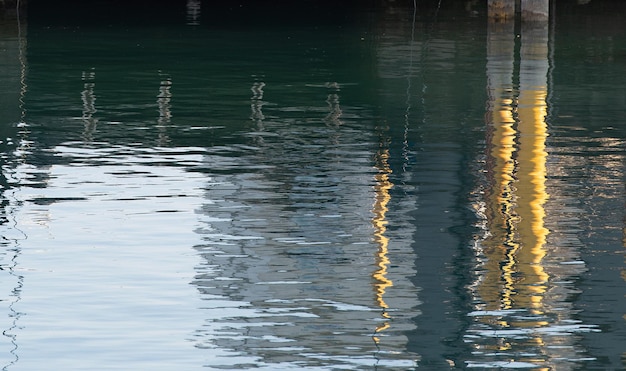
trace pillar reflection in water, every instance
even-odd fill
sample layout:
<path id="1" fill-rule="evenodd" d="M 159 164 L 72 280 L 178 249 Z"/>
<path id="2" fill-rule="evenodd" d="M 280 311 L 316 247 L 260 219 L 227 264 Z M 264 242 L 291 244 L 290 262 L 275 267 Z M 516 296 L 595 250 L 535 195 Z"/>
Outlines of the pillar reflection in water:
<path id="1" fill-rule="evenodd" d="M 195 283 L 206 302 L 207 321 L 196 334 L 198 348 L 208 348 L 215 355 L 207 362 L 206 367 L 227 368 L 236 361 L 235 369 L 323 369 L 335 365 L 347 369 L 410 369 L 414 364 L 415 353 L 397 351 L 406 347 L 406 333 L 414 328 L 409 317 L 415 314 L 405 308 L 414 305 L 415 289 L 409 280 L 409 264 L 391 266 L 402 252 L 409 255 L 410 240 L 403 227 L 405 211 L 389 193 L 392 186 L 388 131 L 375 136 L 360 126 L 373 120 L 365 110 L 341 103 L 346 88 L 337 82 L 311 83 L 306 86 L 310 97 L 295 104 L 281 94 L 281 87 L 265 76 L 252 75 L 249 120 L 245 145 L 225 146 L 207 154 L 206 161 L 213 169 L 207 188 L 207 201 L 200 212 L 207 224 L 199 231 L 206 243 L 196 248 L 207 263 L 199 267 Z M 399 230 L 387 230 L 387 222 Z"/>
<path id="2" fill-rule="evenodd" d="M 389 252 L 389 239 L 385 234 L 388 222 L 386 218 L 386 214 L 388 210 L 388 204 L 391 198 L 389 191 L 394 186 L 390 179 L 391 169 L 388 162 L 389 158 L 389 149 L 381 149 L 377 154 L 377 167 L 379 172 L 375 177 L 376 182 L 375 187 L 375 200 L 372 211 L 374 215 L 372 222 L 374 229 L 374 241 L 378 246 L 378 250 L 376 254 L 376 265 L 378 268 L 373 274 L 376 303 L 381 308 L 382 312 L 383 323 L 376 327 L 375 332 L 374 341 L 378 344 L 380 340 L 377 334 L 389 328 L 390 324 L 389 319 L 391 318 L 388 312 L 389 306 L 385 301 L 384 296 L 388 288 L 393 286 L 393 281 L 388 278 Z"/>
<path id="3" fill-rule="evenodd" d="M 170 125 L 172 116 L 171 110 L 171 106 L 172 92 L 171 94 L 172 81 L 169 76 L 161 76 L 162 79 L 160 83 L 159 92 L 157 96 L 157 102 L 159 114 L 159 117 L 157 121 L 157 127 L 159 132 L 158 143 L 161 146 L 166 145 L 170 140 L 167 130 Z"/>
<path id="4" fill-rule="evenodd" d="M 187 25 L 196 26 L 200 24 L 201 6 L 201 0 L 187 0 L 186 6 L 187 12 Z"/>
<path id="5" fill-rule="evenodd" d="M 82 72 L 82 79 L 84 83 L 84 88 L 81 94 L 81 98 L 83 105 L 82 117 L 84 128 L 82 136 L 85 141 L 92 141 L 94 132 L 96 131 L 98 119 L 93 116 L 97 112 L 95 104 L 96 100 L 95 89 L 95 72 L 92 68 L 91 70 Z"/>
<path id="6" fill-rule="evenodd" d="M 510 290 L 503 290 L 504 286 L 511 286 L 511 282 L 506 282 L 507 276 L 503 277 L 500 268 L 501 262 L 510 261 L 509 251 L 515 246 L 513 231 L 513 194 L 515 139 L 514 99 L 513 82 L 514 60 L 514 23 L 491 23 L 489 27 L 487 72 L 488 78 L 488 92 L 489 98 L 487 115 L 490 149 L 487 161 L 489 173 L 489 186 L 486 193 L 487 197 L 484 210 L 486 222 L 485 229 L 489 231 L 483 243 L 485 254 L 489 257 L 484 263 L 484 273 L 482 280 L 490 285 L 478 285 L 478 293 L 482 298 L 493 297 L 494 299 L 486 303 L 486 310 L 496 310 L 503 306 L 510 307 Z"/>
<path id="7" fill-rule="evenodd" d="M 517 160 L 517 180 L 515 188 L 518 221 L 517 230 L 519 241 L 523 244 L 516 254 L 517 266 L 515 278 L 524 284 L 518 286 L 515 298 L 516 305 L 530 310 L 531 314 L 542 316 L 546 313 L 544 298 L 547 290 L 548 278 L 543 266 L 543 259 L 546 254 L 546 238 L 549 232 L 544 226 L 545 214 L 544 206 L 548 198 L 545 185 L 546 181 L 546 140 L 548 135 L 546 122 L 547 110 L 547 80 L 549 65 L 548 58 L 548 23 L 531 24 L 525 22 L 521 27 L 523 36 L 520 53 L 520 81 L 517 112 L 518 143 Z M 547 325 L 542 320 L 530 326 Z M 536 339 L 539 343 L 542 339 Z"/>
<path id="8" fill-rule="evenodd" d="M 254 141 L 256 145 L 263 145 L 264 141 L 262 133 L 265 131 L 264 125 L 264 121 L 265 117 L 262 110 L 263 109 L 264 101 L 263 99 L 265 83 L 262 81 L 255 81 L 252 85 L 251 90 L 252 94 L 251 98 L 251 105 L 250 103 L 251 113 L 250 118 L 253 123 L 253 129 L 258 135 L 254 135 Z"/>
<path id="9" fill-rule="evenodd" d="M 476 250 L 479 263 L 475 284 L 471 287 L 476 310 L 470 314 L 472 322 L 465 339 L 472 345 L 474 358 L 467 363 L 472 367 L 530 367 L 543 370 L 573 368 L 576 362 L 584 361 L 575 339 L 575 333 L 595 330 L 590 326 L 581 325 L 573 319 L 571 305 L 565 296 L 568 275 L 573 276 L 580 272 L 564 272 L 549 254 L 557 252 L 549 243 L 550 230 L 546 227 L 549 193 L 547 185 L 548 159 L 546 144 L 548 136 L 548 78 L 550 70 L 548 22 L 529 23 L 522 23 L 520 36 L 515 35 L 513 23 L 490 24 L 487 43 L 488 102 L 487 106 L 488 144 L 487 177 L 483 201 L 477 208 L 482 219 L 483 236 L 477 241 Z M 516 63 L 519 63 L 519 86 L 515 84 Z M 514 60 L 518 48 L 519 61 Z"/>
<path id="10" fill-rule="evenodd" d="M 342 113 L 339 100 L 340 85 L 336 82 L 329 82 L 324 85 L 330 90 L 327 98 L 328 108 L 329 111 L 324 120 L 328 125 L 336 126 L 341 125 L 341 120 L 340 120 Z"/>
<path id="11" fill-rule="evenodd" d="M 333 144 L 338 146 L 341 142 L 339 131 L 337 130 L 342 123 L 342 114 L 343 114 L 340 103 L 340 97 L 341 85 L 337 82 L 327 82 L 323 85 L 328 91 L 326 102 L 328 105 L 328 112 L 324 119 L 325 124 L 330 128 L 334 128 L 334 131 L 330 138 Z"/>

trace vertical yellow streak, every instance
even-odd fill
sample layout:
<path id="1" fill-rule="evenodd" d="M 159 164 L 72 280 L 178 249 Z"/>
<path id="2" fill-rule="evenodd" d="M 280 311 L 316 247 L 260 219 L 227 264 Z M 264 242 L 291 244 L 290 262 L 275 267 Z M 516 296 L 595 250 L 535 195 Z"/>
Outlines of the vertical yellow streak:
<path id="1" fill-rule="evenodd" d="M 547 50 L 547 28 L 534 28 L 523 24 L 520 57 L 519 92 L 516 97 L 512 88 L 514 44 L 512 27 L 504 25 L 490 25 L 488 40 L 488 58 L 487 67 L 489 99 L 488 104 L 488 144 L 490 149 L 487 171 L 489 183 L 485 198 L 486 236 L 482 244 L 486 260 L 482 277 L 477 286 L 477 291 L 487 310 L 502 309 L 526 309 L 542 315 L 549 276 L 542 266 L 546 251 L 546 242 L 549 231 L 544 227 L 545 213 L 544 205 L 548 197 L 546 186 L 547 92 L 548 55 Z M 501 327 L 540 327 L 546 324 L 543 320 L 531 321 L 526 319 L 514 324 L 507 320 L 487 316 L 485 320 Z M 545 345 L 542 336 L 531 340 L 540 347 Z M 511 345 L 505 342 L 495 347 L 501 350 L 509 349 Z"/>
<path id="2" fill-rule="evenodd" d="M 514 221 L 514 202 L 512 184 L 514 178 L 515 162 L 513 158 L 516 150 L 515 145 L 515 131 L 512 126 L 515 122 L 513 115 L 513 101 L 510 97 L 502 100 L 499 96 L 496 100 L 497 110 L 494 110 L 494 131 L 491 154 L 495 161 L 493 172 L 495 190 L 491 203 L 494 210 L 492 216 L 497 217 L 492 220 L 500 225 L 491 225 L 491 230 L 495 232 L 494 236 L 501 237 L 500 241 L 495 240 L 497 248 L 491 250 L 504 254 L 498 260 L 493 254 L 490 258 L 490 264 L 501 266 L 495 272 L 501 271 L 501 279 L 503 283 L 502 292 L 493 294 L 500 295 L 500 309 L 510 309 L 512 305 L 512 294 L 514 290 L 514 283 L 513 274 L 515 267 L 515 261 L 514 257 L 519 245 L 515 242 L 514 235 L 515 228 Z M 492 300 L 492 304 L 499 300 Z M 491 288 L 497 288 L 494 284 Z"/>
<path id="3" fill-rule="evenodd" d="M 393 282 L 387 276 L 390 261 L 388 257 L 388 248 L 389 240 L 385 235 L 387 222 L 386 215 L 388 210 L 387 206 L 391 198 L 389 191 L 393 187 L 393 183 L 388 179 L 392 171 L 388 163 L 389 155 L 389 149 L 383 149 L 377 153 L 376 160 L 376 166 L 379 171 L 375 176 L 375 200 L 372 209 L 374 215 L 372 219 L 372 224 L 374 228 L 374 240 L 378 247 L 376 254 L 376 266 L 379 268 L 371 275 L 374 280 L 375 299 L 377 304 L 383 311 L 382 317 L 386 319 L 391 319 L 387 312 L 388 306 L 384 299 L 384 294 L 389 287 L 393 286 Z M 374 330 L 378 333 L 390 327 L 389 321 L 385 321 Z M 374 336 L 374 341 L 379 342 L 378 338 Z"/>
<path id="4" fill-rule="evenodd" d="M 545 100 L 546 96 L 546 87 L 538 87 L 533 90 L 528 90 L 520 92 L 519 124 L 520 140 L 518 181 L 516 185 L 518 189 L 518 214 L 520 218 L 519 226 L 520 240 L 523 247 L 517 255 L 519 270 L 522 274 L 523 280 L 518 291 L 517 305 L 526 308 L 530 308 L 538 313 L 542 313 L 542 301 L 547 288 L 548 274 L 543 270 L 542 261 L 546 254 L 545 247 L 546 239 L 549 232 L 544 226 L 545 210 L 543 206 L 548 198 L 545 186 L 547 153 L 545 149 L 545 143 L 547 136 L 547 126 L 545 122 L 546 110 Z"/>
<path id="5" fill-rule="evenodd" d="M 545 244 L 549 231 L 544 227 L 545 212 L 544 205 L 548 198 L 545 185 L 547 172 L 546 167 L 547 156 L 546 141 L 548 136 L 546 120 L 547 112 L 548 32 L 547 25 L 522 24 L 522 45 L 520 53 L 521 60 L 520 69 L 520 92 L 518 100 L 519 162 L 517 187 L 518 203 L 517 212 L 520 219 L 518 226 L 521 248 L 517 255 L 518 269 L 521 279 L 517 295 L 517 305 L 522 308 L 527 308 L 538 314 L 543 313 L 543 300 L 547 290 L 548 276 L 543 267 L 542 261 L 546 254 Z M 543 323 L 527 323 L 528 326 L 537 326 Z"/>
<path id="6" fill-rule="evenodd" d="M 514 254 L 518 246 L 515 240 L 514 191 L 513 187 L 515 167 L 516 137 L 514 110 L 515 99 L 513 90 L 514 54 L 514 25 L 511 21 L 502 23 L 490 23 L 488 27 L 487 50 L 487 87 L 489 99 L 487 103 L 488 111 L 486 116 L 488 128 L 487 144 L 489 149 L 487 165 L 487 175 L 490 185 L 486 192 L 485 211 L 487 235 L 482 244 L 486 258 L 481 282 L 476 290 L 485 304 L 485 310 L 509 309 L 512 305 L 512 297 L 514 290 L 514 281 L 511 273 L 514 269 Z"/>

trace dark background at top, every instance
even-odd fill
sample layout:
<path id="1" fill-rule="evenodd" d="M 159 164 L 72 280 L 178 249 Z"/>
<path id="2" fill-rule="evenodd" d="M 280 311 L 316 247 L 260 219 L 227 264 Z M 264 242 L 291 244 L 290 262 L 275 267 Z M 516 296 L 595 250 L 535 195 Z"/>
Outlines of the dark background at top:
<path id="1" fill-rule="evenodd" d="M 48 0 L 30 0 L 28 4 L 28 23 L 42 25 L 65 25 L 69 26 L 91 22 L 95 25 L 138 24 L 158 24 L 179 23 L 186 21 L 186 0 L 159 1 L 139 0 L 95 0 L 91 1 L 65 0 L 55 2 Z M 342 23 L 350 20 L 357 12 L 352 11 L 356 7 L 372 8 L 377 0 L 339 0 L 335 1 L 323 0 L 274 1 L 270 0 L 257 0 L 255 1 L 201 1 L 201 24 L 206 25 L 221 25 L 244 26 L 252 23 L 257 24 L 287 23 L 296 24 L 303 22 L 310 23 Z"/>
<path id="2" fill-rule="evenodd" d="M 201 21 L 202 26 L 230 26 L 235 27 L 285 25 L 340 24 L 354 22 L 363 9 L 371 10 L 373 14 L 391 9 L 405 11 L 408 18 L 412 15 L 414 0 L 408 0 L 280 0 L 253 0 L 225 1 L 201 0 Z M 139 25 L 180 23 L 186 20 L 186 0 L 56 0 L 22 0 L 26 5 L 29 24 L 44 26 L 73 26 L 91 24 L 95 26 L 127 24 Z M 626 14 L 626 0 L 594 0 L 584 5 L 578 4 L 578 0 L 552 0 L 555 7 L 557 16 L 577 16 L 581 17 L 612 14 L 621 18 Z M 468 15 L 466 0 L 416 0 L 418 18 L 425 20 L 449 20 Z M 486 0 L 479 0 L 471 5 L 475 16 L 486 16 Z"/>

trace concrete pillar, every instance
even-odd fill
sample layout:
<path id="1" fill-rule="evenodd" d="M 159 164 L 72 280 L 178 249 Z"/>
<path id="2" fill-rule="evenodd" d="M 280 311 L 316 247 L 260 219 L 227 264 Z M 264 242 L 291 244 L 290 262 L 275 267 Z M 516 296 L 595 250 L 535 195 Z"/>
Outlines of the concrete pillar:
<path id="1" fill-rule="evenodd" d="M 509 20 L 513 19 L 515 15 L 515 4 L 516 0 L 488 0 L 488 17 L 492 20 L 498 21 Z"/>
<path id="2" fill-rule="evenodd" d="M 521 15 L 523 21 L 548 21 L 549 17 L 549 0 L 521 0 Z"/>

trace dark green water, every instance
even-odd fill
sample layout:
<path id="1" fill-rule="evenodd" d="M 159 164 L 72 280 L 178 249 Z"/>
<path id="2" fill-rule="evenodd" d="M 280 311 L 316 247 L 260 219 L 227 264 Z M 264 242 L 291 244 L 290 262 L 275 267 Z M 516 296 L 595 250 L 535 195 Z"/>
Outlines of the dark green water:
<path id="1" fill-rule="evenodd" d="M 268 369 L 355 370 L 463 369 L 614 370 L 626 367 L 625 268 L 626 31 L 618 7 L 562 5 L 549 25 L 488 24 L 482 8 L 419 6 L 414 19 L 412 7 L 372 11 L 313 7 L 279 13 L 262 6 L 251 11 L 216 9 L 191 1 L 149 12 L 139 6 L 109 18 L 103 6 L 66 12 L 31 3 L 28 19 L 5 21 L 0 32 L 1 129 L 0 258 L 0 362 L 7 370 L 112 370 Z"/>

